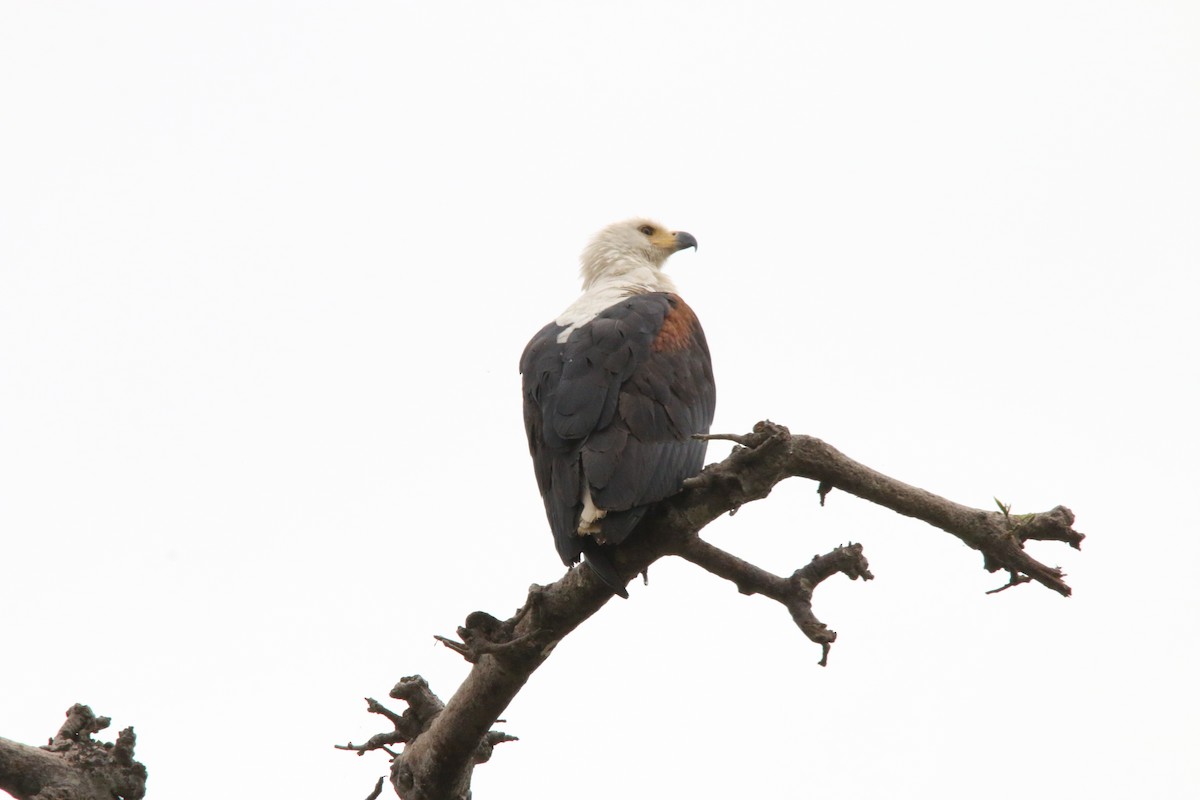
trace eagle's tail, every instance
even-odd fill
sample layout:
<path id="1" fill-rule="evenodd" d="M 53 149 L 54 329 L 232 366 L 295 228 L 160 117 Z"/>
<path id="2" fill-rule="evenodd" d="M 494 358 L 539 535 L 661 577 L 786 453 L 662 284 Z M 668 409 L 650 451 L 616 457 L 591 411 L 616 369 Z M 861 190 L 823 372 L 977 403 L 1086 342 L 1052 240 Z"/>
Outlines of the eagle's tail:
<path id="1" fill-rule="evenodd" d="M 628 599 L 629 595 L 625 587 L 625 583 L 621 578 L 607 552 L 607 548 L 590 537 L 584 537 L 582 541 L 586 564 L 596 575 L 607 586 L 617 595 L 624 599 Z"/>

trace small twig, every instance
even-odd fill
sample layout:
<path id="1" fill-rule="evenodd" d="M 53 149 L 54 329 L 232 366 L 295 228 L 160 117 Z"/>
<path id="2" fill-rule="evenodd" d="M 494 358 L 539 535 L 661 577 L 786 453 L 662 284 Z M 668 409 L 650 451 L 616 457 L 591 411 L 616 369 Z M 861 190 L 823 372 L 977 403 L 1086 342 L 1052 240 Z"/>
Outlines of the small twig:
<path id="1" fill-rule="evenodd" d="M 449 638 L 439 635 L 434 635 L 435 640 L 462 657 L 471 664 L 476 660 L 471 650 L 465 644 Z"/>
<path id="2" fill-rule="evenodd" d="M 367 796 L 366 800 L 376 800 L 380 795 L 382 791 L 386 777 L 387 776 L 381 776 L 378 780 L 372 792 Z"/>
<path id="3" fill-rule="evenodd" d="M 501 731 L 493 731 L 488 732 L 474 756 L 474 762 L 477 764 L 485 763 L 490 760 L 494 750 L 494 746 L 501 743 L 519 741 L 518 737 L 510 735 Z"/>
<path id="4" fill-rule="evenodd" d="M 746 447 L 755 447 L 759 442 L 755 434 L 719 434 L 693 434 L 692 438 L 696 440 L 707 441 L 731 441 Z"/>
<path id="5" fill-rule="evenodd" d="M 408 739 L 398 732 L 391 732 L 373 735 L 366 743 L 359 745 L 349 742 L 345 745 L 335 744 L 335 749 L 356 752 L 357 755 L 361 756 L 370 751 L 377 750 L 383 750 L 391 754 L 396 755 L 386 746 L 390 744 L 407 743 Z"/>
<path id="6" fill-rule="evenodd" d="M 1021 575 L 1016 573 L 1010 572 L 1010 579 L 1008 583 L 1000 587 L 985 592 L 985 594 L 997 594 L 1015 586 L 1030 582 L 1034 579 L 1026 575 Z"/>
<path id="7" fill-rule="evenodd" d="M 470 628 L 459 628 L 458 633 L 467 641 L 461 642 L 438 635 L 433 636 L 436 640 L 462 657 L 469 663 L 476 663 L 481 656 L 490 655 L 502 658 L 509 654 L 519 654 L 523 646 L 533 638 L 533 634 L 527 634 L 500 641 L 491 641 Z"/>
<path id="8" fill-rule="evenodd" d="M 403 723 L 403 719 L 402 715 L 390 710 L 373 698 L 368 697 L 364 698 L 368 705 L 368 712 L 378 714 L 383 716 L 390 720 L 397 728 Z"/>

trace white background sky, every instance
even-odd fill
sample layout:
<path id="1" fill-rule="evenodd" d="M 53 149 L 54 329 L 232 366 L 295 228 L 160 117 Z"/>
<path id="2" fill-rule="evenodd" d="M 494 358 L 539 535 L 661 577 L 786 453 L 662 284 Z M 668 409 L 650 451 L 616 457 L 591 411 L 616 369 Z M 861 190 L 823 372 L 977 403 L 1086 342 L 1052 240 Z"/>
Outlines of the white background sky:
<path id="1" fill-rule="evenodd" d="M 362 797 L 387 769 L 385 756 L 338 753 L 331 746 L 385 729 L 361 702 L 417 672 L 448 698 L 468 667 L 433 641 L 478 608 L 507 617 L 530 585 L 562 575 L 525 451 L 516 363 L 527 338 L 577 296 L 577 254 L 595 229 L 643 213 L 700 239 L 668 267 L 707 328 L 720 387 L 715 429 L 743 432 L 765 416 L 826 440 L 866 464 L 959 501 L 989 509 L 996 495 L 1022 513 L 1068 504 L 1088 538 L 1082 553 L 1040 544 L 1034 554 L 1070 573 L 1071 600 L 1034 586 L 985 597 L 1004 577 L 982 572 L 980 557 L 945 534 L 836 492 L 821 510 L 810 483 L 795 481 L 707 531 L 712 541 L 784 574 L 846 540 L 863 541 L 877 581 L 826 583 L 816 610 L 841 635 L 826 670 L 780 606 L 738 593 L 686 563 L 665 562 L 566 641 L 509 708 L 503 729 L 521 737 L 476 772 L 476 797 L 1124 798 L 1183 798 L 1200 785 L 1197 461 L 1200 220 L 1200 6 L 1190 2 L 998 2 L 994 3 L 526 3 L 2 2 L 0 19 L 0 736 L 38 744 L 77 700 L 136 729 L 152 797 Z"/>

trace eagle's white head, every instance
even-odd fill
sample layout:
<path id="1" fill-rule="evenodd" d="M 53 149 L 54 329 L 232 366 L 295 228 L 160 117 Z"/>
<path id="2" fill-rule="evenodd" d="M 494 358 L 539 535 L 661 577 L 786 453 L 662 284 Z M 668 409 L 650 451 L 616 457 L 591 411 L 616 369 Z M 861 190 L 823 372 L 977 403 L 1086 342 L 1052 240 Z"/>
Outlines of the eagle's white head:
<path id="1" fill-rule="evenodd" d="M 558 342 L 565 342 L 578 327 L 589 322 L 605 309 L 632 295 L 653 292 L 677 292 L 674 284 L 660 268 L 671 254 L 687 247 L 697 247 L 697 240 L 690 233 L 671 231 L 651 220 L 638 218 L 611 225 L 599 232 L 586 247 L 581 257 L 582 295 L 554 321 L 564 329 L 558 334 Z"/>
<path id="2" fill-rule="evenodd" d="M 697 240 L 689 233 L 670 230 L 655 221 L 642 218 L 636 218 L 610 225 L 599 232 L 586 247 L 581 256 L 581 275 L 585 292 L 596 284 L 614 281 L 626 282 L 647 291 L 675 291 L 672 281 L 660 271 L 669 255 L 683 249 L 697 247 Z"/>

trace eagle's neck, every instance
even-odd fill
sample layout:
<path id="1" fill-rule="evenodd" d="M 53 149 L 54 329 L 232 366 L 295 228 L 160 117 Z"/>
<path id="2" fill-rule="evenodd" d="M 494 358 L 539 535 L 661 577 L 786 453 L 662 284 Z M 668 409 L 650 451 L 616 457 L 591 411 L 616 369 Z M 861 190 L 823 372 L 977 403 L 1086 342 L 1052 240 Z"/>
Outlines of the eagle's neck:
<path id="1" fill-rule="evenodd" d="M 610 261 L 607 269 L 590 272 L 586 263 L 583 270 L 584 290 L 580 297 L 555 320 L 556 325 L 565 326 L 556 339 L 561 343 L 565 341 L 575 329 L 588 323 L 604 310 L 632 295 L 654 292 L 676 292 L 675 284 L 661 270 L 644 261 L 621 260 L 615 263 Z"/>

